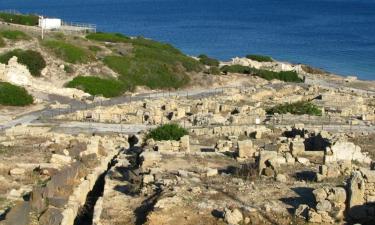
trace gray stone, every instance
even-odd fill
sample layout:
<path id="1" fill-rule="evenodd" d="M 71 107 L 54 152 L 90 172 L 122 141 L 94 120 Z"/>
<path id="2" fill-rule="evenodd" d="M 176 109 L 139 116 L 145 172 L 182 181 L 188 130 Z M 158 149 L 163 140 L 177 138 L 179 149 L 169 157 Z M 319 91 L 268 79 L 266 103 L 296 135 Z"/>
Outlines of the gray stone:
<path id="1" fill-rule="evenodd" d="M 224 211 L 224 218 L 227 223 L 231 225 L 236 225 L 240 224 L 243 220 L 243 216 L 241 212 L 237 209 L 231 210 L 227 208 Z"/>
<path id="2" fill-rule="evenodd" d="M 319 211 L 330 212 L 332 208 L 332 205 L 330 201 L 326 200 L 322 200 L 321 202 L 320 200 L 316 206 L 317 211 Z"/>

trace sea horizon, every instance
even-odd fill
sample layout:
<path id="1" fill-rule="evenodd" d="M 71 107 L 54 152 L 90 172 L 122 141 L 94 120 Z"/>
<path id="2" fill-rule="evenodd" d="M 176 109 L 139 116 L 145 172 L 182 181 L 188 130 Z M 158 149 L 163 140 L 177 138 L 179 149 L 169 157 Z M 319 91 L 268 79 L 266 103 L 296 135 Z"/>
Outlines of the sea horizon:
<path id="1" fill-rule="evenodd" d="M 259 1 L 234 0 L 230 4 L 223 0 L 144 0 L 140 1 L 130 0 L 94 0 L 90 1 L 80 0 L 76 1 L 70 0 L 63 1 L 49 0 L 30 1 L 22 0 L 3 0 L 0 4 L 0 10 L 12 9 L 25 13 L 37 13 L 45 16 L 61 18 L 66 21 L 96 24 L 99 31 L 108 32 L 117 32 L 132 36 L 141 36 L 172 44 L 188 55 L 196 56 L 200 54 L 205 54 L 223 61 L 227 61 L 235 57 L 242 57 L 248 54 L 255 54 L 268 55 L 279 61 L 305 64 L 344 76 L 356 76 L 363 80 L 375 80 L 375 14 L 375 1 L 360 1 L 344 0 L 340 1 L 330 0 L 302 0 L 297 2 L 289 0 L 281 2 L 274 0 Z"/>

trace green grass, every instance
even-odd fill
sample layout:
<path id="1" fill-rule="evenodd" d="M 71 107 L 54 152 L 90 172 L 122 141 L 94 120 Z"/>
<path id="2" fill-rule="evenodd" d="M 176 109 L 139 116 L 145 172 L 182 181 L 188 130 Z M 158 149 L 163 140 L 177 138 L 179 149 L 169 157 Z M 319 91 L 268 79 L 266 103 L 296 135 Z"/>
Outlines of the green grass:
<path id="1" fill-rule="evenodd" d="M 246 58 L 256 61 L 261 62 L 272 62 L 274 61 L 271 57 L 267 56 L 259 55 L 247 55 Z"/>
<path id="2" fill-rule="evenodd" d="M 206 55 L 199 55 L 198 57 L 200 62 L 205 65 L 211 66 L 218 67 L 220 62 L 217 59 L 211 58 Z"/>
<path id="3" fill-rule="evenodd" d="M 92 95 L 101 95 L 108 98 L 118 96 L 123 94 L 125 90 L 125 87 L 123 83 L 117 80 L 111 79 L 105 79 L 97 77 L 91 76 L 79 76 L 70 81 L 66 86 L 66 87 L 75 88 L 79 89 L 83 91 Z"/>
<path id="4" fill-rule="evenodd" d="M 24 88 L 16 86 L 6 82 L 0 82 L 0 105 L 13 106 L 24 106 L 29 105 L 33 103 L 33 98 Z"/>
<path id="5" fill-rule="evenodd" d="M 154 129 L 150 130 L 146 137 L 146 139 L 150 139 L 151 138 L 158 141 L 165 140 L 180 140 L 180 138 L 188 134 L 188 131 L 180 126 L 176 124 L 167 124 L 158 127 Z"/>
<path id="6" fill-rule="evenodd" d="M 294 82 L 298 83 L 303 81 L 298 75 L 295 71 L 286 71 L 276 72 L 267 70 L 257 69 L 246 66 L 237 65 L 234 65 L 230 66 L 225 66 L 221 67 L 221 71 L 226 74 L 229 73 L 234 73 L 249 74 L 260 77 L 267 80 L 271 80 L 275 79 L 287 82 Z"/>
<path id="7" fill-rule="evenodd" d="M 56 56 L 66 62 L 75 64 L 86 63 L 93 60 L 93 56 L 86 50 L 82 48 L 64 41 L 58 40 L 48 40 L 43 42 L 43 45 L 47 48 L 53 51 Z"/>
<path id="8" fill-rule="evenodd" d="M 290 114 L 302 115 L 306 114 L 311 115 L 321 116 L 322 114 L 322 110 L 314 104 L 308 101 L 298 101 L 300 102 L 292 103 L 287 103 L 278 105 L 273 107 L 266 110 L 267 114 L 274 114 L 276 113 L 281 114 L 292 113 Z"/>
<path id="9" fill-rule="evenodd" d="M 18 24 L 30 26 L 34 26 L 38 25 L 39 21 L 39 17 L 36 15 L 24 15 L 16 14 L 4 13 L 0 13 L 0 20 L 4 22 Z"/>
<path id="10" fill-rule="evenodd" d="M 0 35 L 3 37 L 10 40 L 28 40 L 31 38 L 23 32 L 22 31 L 14 30 L 4 30 L 6 31 L 2 31 L 1 30 Z"/>
<path id="11" fill-rule="evenodd" d="M 124 56 L 108 56 L 104 58 L 104 63 L 120 75 L 119 79 L 129 87 L 142 86 L 146 86 L 153 89 L 158 89 L 179 88 L 188 84 L 190 79 L 186 72 L 201 71 L 203 65 L 199 62 L 185 55 L 171 45 L 158 42 L 140 37 L 132 39 L 124 38 L 120 36 L 121 42 L 131 44 L 133 47 L 131 54 Z M 105 39 L 96 37 L 96 39 Z"/>
<path id="12" fill-rule="evenodd" d="M 41 71 L 46 67 L 46 63 L 42 55 L 38 52 L 31 50 L 26 50 L 16 49 L 1 55 L 0 56 L 0 62 L 6 65 L 11 57 L 15 56 L 18 58 L 18 62 L 21 64 L 25 65 L 29 70 L 31 74 L 31 75 L 36 76 L 36 77 L 41 76 Z"/>
<path id="13" fill-rule="evenodd" d="M 99 32 L 97 33 L 92 33 L 87 35 L 86 38 L 92 40 L 104 42 L 109 42 L 116 43 L 123 42 L 127 42 L 131 39 L 130 38 L 122 34 L 118 33 L 105 33 Z"/>

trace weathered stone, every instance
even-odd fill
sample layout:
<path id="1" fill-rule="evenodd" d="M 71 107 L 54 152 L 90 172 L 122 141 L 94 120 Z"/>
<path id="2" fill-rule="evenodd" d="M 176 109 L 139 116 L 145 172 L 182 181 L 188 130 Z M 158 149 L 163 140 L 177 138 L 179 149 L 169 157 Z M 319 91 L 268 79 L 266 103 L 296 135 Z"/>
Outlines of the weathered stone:
<path id="1" fill-rule="evenodd" d="M 312 223 L 320 223 L 322 222 L 322 218 L 320 214 L 312 210 L 309 210 L 308 215 L 308 221 Z"/>
<path id="2" fill-rule="evenodd" d="M 336 203 L 345 203 L 346 199 L 346 192 L 344 188 L 339 187 L 336 187 L 332 188 L 327 198 L 329 200 Z"/>
<path id="3" fill-rule="evenodd" d="M 147 174 L 143 176 L 143 182 L 144 184 L 148 184 L 154 182 L 154 176 L 150 174 L 150 175 Z"/>
<path id="4" fill-rule="evenodd" d="M 231 210 L 227 208 L 225 208 L 224 213 L 224 220 L 230 225 L 236 225 L 240 224 L 243 220 L 243 216 L 241 212 L 237 209 Z"/>
<path id="5" fill-rule="evenodd" d="M 306 166 L 310 165 L 310 163 L 309 159 L 301 157 L 298 157 L 297 160 L 298 162 Z"/>
<path id="6" fill-rule="evenodd" d="M 246 140 L 242 141 L 238 141 L 238 156 L 241 158 L 246 158 L 253 157 L 254 153 L 255 153 L 255 149 L 251 140 Z"/>
<path id="7" fill-rule="evenodd" d="M 208 177 L 214 176 L 218 175 L 218 170 L 217 169 L 207 168 L 206 175 Z"/>
<path id="8" fill-rule="evenodd" d="M 304 153 L 305 149 L 305 145 L 304 145 L 303 141 L 299 140 L 295 140 L 297 141 L 293 141 L 290 146 L 292 155 L 296 157 L 297 156 Z"/>
<path id="9" fill-rule="evenodd" d="M 264 175 L 268 177 L 274 177 L 275 176 L 275 172 L 272 168 L 268 167 L 263 170 L 263 175 Z"/>
<path id="10" fill-rule="evenodd" d="M 50 162 L 55 164 L 62 165 L 66 165 L 70 163 L 71 163 L 72 159 L 71 157 L 57 154 L 53 154 L 50 160 Z"/>
<path id="11" fill-rule="evenodd" d="M 21 176 L 25 174 L 26 170 L 22 168 L 13 168 L 15 169 L 11 169 L 9 172 L 10 175 L 13 176 Z"/>
<path id="12" fill-rule="evenodd" d="M 51 207 L 49 208 L 48 208 L 46 212 L 45 211 L 39 219 L 39 223 L 41 224 L 56 225 L 60 225 L 62 221 L 63 217 L 62 215 L 62 211 L 61 210 L 56 208 Z"/>
<path id="13" fill-rule="evenodd" d="M 300 204 L 302 205 L 299 205 L 297 209 L 296 209 L 294 214 L 296 217 L 300 217 L 306 219 L 308 218 L 309 206 L 305 204 Z"/>
<path id="14" fill-rule="evenodd" d="M 353 207 L 362 205 L 364 204 L 365 184 L 364 180 L 361 174 L 362 173 L 355 171 L 352 175 L 349 182 L 349 191 L 348 189 L 349 195 L 349 209 L 353 208 Z"/>
<path id="15" fill-rule="evenodd" d="M 263 170 L 269 166 L 270 166 L 269 160 L 275 159 L 277 156 L 277 152 L 275 151 L 261 151 L 259 157 L 259 172 L 262 173 L 263 173 Z"/>
<path id="16" fill-rule="evenodd" d="M 152 166 L 156 164 L 160 161 L 162 157 L 160 153 L 159 152 L 151 151 L 145 151 L 140 154 L 140 158 L 142 159 L 142 168 L 147 168 Z"/>
<path id="17" fill-rule="evenodd" d="M 284 183 L 287 182 L 287 178 L 286 175 L 282 174 L 278 174 L 276 177 L 276 181 Z"/>
<path id="18" fill-rule="evenodd" d="M 327 192 L 322 188 L 317 189 L 313 190 L 313 194 L 315 198 L 315 201 L 318 202 L 325 200 L 327 197 Z"/>
<path id="19" fill-rule="evenodd" d="M 317 211 L 321 211 L 330 212 L 332 208 L 332 203 L 331 205 L 330 201 L 326 200 L 322 200 L 318 202 L 316 206 Z"/>

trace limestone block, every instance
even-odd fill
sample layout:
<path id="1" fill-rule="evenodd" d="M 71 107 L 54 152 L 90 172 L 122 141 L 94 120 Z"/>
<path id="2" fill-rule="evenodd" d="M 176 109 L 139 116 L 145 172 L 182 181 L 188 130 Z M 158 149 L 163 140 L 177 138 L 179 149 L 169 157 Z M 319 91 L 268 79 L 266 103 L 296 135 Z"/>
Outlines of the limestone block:
<path id="1" fill-rule="evenodd" d="M 241 158 L 248 158 L 253 157 L 254 154 L 256 150 L 255 149 L 251 140 L 246 140 L 242 141 L 238 141 L 238 156 Z"/>
<path id="2" fill-rule="evenodd" d="M 359 206 L 364 204 L 364 199 L 365 183 L 361 173 L 356 171 L 352 175 L 349 182 L 349 191 L 348 189 L 349 195 L 349 209 L 353 208 L 355 206 Z"/>
<path id="3" fill-rule="evenodd" d="M 52 163 L 60 165 L 66 165 L 72 162 L 72 158 L 69 156 L 61 155 L 57 154 L 53 154 L 50 160 L 50 163 Z"/>

